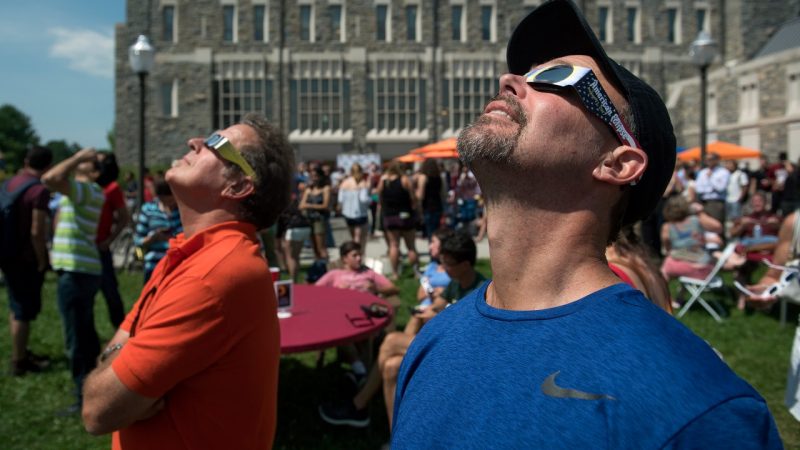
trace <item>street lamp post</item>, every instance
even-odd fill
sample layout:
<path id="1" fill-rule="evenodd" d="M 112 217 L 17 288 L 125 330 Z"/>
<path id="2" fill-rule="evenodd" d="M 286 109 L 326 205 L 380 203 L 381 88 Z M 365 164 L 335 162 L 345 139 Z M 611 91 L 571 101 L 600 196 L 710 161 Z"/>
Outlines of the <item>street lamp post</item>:
<path id="1" fill-rule="evenodd" d="M 707 70 L 710 65 L 717 56 L 717 43 L 705 30 L 701 30 L 698 34 L 697 38 L 691 43 L 689 54 L 693 64 L 700 69 L 700 147 L 701 167 L 705 166 L 707 131 L 706 127 L 707 117 L 706 105 L 707 103 Z"/>
<path id="2" fill-rule="evenodd" d="M 154 49 L 145 35 L 139 35 L 136 42 L 129 49 L 129 60 L 132 70 L 137 74 L 139 79 L 140 101 L 140 130 L 138 164 L 139 174 L 138 205 L 140 209 L 144 202 L 144 179 L 145 157 L 145 94 L 146 90 L 145 85 L 145 79 L 154 64 Z"/>

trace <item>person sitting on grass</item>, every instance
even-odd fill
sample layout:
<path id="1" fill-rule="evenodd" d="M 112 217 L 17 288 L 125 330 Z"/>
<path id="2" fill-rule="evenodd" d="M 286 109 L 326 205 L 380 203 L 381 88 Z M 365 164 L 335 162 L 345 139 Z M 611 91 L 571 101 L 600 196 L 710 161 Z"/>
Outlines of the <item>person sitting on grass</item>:
<path id="1" fill-rule="evenodd" d="M 341 403 L 324 404 L 318 409 L 323 421 L 336 425 L 348 425 L 358 427 L 366 427 L 369 423 L 368 402 L 377 392 L 383 380 L 384 395 L 390 426 L 392 414 L 394 395 L 398 369 L 408 347 L 424 324 L 445 308 L 481 285 L 487 279 L 474 269 L 477 255 L 476 245 L 472 238 L 464 232 L 457 232 L 446 237 L 441 241 L 440 257 L 441 263 L 451 280 L 447 287 L 440 293 L 436 294 L 431 306 L 417 308 L 402 332 L 393 332 L 387 335 L 380 347 L 378 371 L 373 367 L 365 383 L 352 399 Z"/>
<path id="2" fill-rule="evenodd" d="M 393 296 L 399 293 L 397 286 L 384 276 L 363 265 L 362 262 L 361 245 L 354 241 L 347 241 L 340 246 L 340 255 L 342 267 L 327 271 L 314 285 L 319 286 L 325 286 L 343 289 L 350 289 L 384 297 Z M 362 379 L 368 374 L 362 358 L 361 353 L 354 343 L 340 348 L 346 360 L 350 365 L 357 380 Z M 393 320 L 390 325 L 394 327 Z"/>
<path id="3" fill-rule="evenodd" d="M 433 301 L 435 295 L 440 295 L 449 284 L 451 280 L 444 267 L 440 262 L 440 251 L 442 242 L 449 237 L 453 235 L 454 231 L 448 228 L 439 228 L 432 233 L 429 248 L 430 261 L 423 272 L 420 278 L 420 286 L 417 292 L 417 298 L 421 306 L 429 306 Z"/>

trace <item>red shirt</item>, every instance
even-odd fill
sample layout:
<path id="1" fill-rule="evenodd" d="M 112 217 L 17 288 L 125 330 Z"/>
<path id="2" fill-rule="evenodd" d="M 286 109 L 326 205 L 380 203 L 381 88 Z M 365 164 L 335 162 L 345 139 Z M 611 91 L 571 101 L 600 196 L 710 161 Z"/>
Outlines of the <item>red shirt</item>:
<path id="1" fill-rule="evenodd" d="M 190 448 L 271 448 L 275 432 L 280 341 L 275 298 L 270 272 L 261 254 L 253 225 L 240 222 L 227 222 L 212 226 L 187 239 L 181 234 L 170 242 L 170 247 L 120 328 L 131 332 L 131 336 L 112 364 L 113 371 L 127 388 L 143 396 L 167 400 L 164 409 L 151 418 L 137 422 L 113 434 L 113 449 Z"/>
<path id="2" fill-rule="evenodd" d="M 22 244 L 20 250 L 21 252 L 20 259 L 26 262 L 36 262 L 35 254 L 31 240 L 32 215 L 34 209 L 41 210 L 47 214 L 49 212 L 48 205 L 50 197 L 50 193 L 46 187 L 42 184 L 35 184 L 27 189 L 20 199 L 18 205 L 19 209 L 17 215 L 18 220 L 17 227 L 17 236 Z M 22 172 L 10 179 L 8 183 L 7 190 L 10 192 L 15 190 L 22 185 L 33 179 L 39 179 L 39 177 L 23 170 Z"/>
<path id="3" fill-rule="evenodd" d="M 126 207 L 124 195 L 120 187 L 115 180 L 103 188 L 105 200 L 102 208 L 100 217 L 97 228 L 96 243 L 100 243 L 109 237 L 113 223 L 113 213 L 118 209 Z"/>

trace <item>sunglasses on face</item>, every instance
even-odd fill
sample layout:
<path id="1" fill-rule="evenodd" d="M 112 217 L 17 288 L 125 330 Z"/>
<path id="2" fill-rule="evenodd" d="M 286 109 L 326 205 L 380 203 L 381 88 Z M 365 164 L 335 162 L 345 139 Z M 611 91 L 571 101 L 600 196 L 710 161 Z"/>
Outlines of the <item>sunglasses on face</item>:
<path id="1" fill-rule="evenodd" d="M 251 165 L 244 159 L 240 153 L 227 138 L 217 133 L 213 133 L 204 140 L 204 144 L 208 147 L 213 149 L 224 159 L 236 165 L 248 176 L 255 177 L 255 172 Z"/>
<path id="2" fill-rule="evenodd" d="M 561 64 L 537 69 L 524 75 L 525 80 L 533 89 L 549 92 L 559 92 L 570 88 L 578 94 L 585 108 L 609 126 L 622 144 L 637 148 L 642 148 L 630 131 L 629 127 L 625 124 L 598 79 L 590 68 L 570 65 Z"/>

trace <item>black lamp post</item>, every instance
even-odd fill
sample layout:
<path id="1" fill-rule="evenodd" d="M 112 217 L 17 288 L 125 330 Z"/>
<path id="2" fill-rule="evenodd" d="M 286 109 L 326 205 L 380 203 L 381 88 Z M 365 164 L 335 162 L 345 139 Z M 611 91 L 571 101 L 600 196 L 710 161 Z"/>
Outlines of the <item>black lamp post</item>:
<path id="1" fill-rule="evenodd" d="M 139 35 L 136 42 L 129 49 L 129 60 L 132 70 L 139 76 L 140 102 L 140 131 L 138 163 L 139 174 L 138 207 L 141 208 L 144 202 L 144 179 L 145 157 L 145 94 L 146 90 L 145 85 L 145 79 L 154 64 L 154 60 L 155 52 L 148 39 L 145 35 Z"/>
<path id="2" fill-rule="evenodd" d="M 698 34 L 697 38 L 691 43 L 689 54 L 694 65 L 700 69 L 700 93 L 701 97 L 700 104 L 700 147 L 701 167 L 705 167 L 707 131 L 706 127 L 707 117 L 706 105 L 707 101 L 707 70 L 710 65 L 717 56 L 717 43 L 706 31 L 702 30 Z"/>

